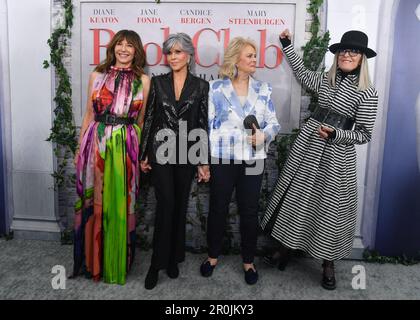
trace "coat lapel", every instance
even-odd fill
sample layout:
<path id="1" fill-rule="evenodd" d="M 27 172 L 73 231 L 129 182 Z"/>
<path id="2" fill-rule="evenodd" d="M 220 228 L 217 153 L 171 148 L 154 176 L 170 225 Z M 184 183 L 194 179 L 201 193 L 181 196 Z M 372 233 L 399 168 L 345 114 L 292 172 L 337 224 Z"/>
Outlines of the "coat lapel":
<path id="1" fill-rule="evenodd" d="M 243 107 L 242 107 L 238 97 L 234 89 L 231 81 L 229 78 L 225 78 L 223 81 L 222 91 L 224 95 L 229 102 L 230 106 L 229 106 L 240 118 L 244 118 L 244 112 Z"/>
<path id="2" fill-rule="evenodd" d="M 249 83 L 247 100 L 243 108 L 246 115 L 252 113 L 255 107 L 256 102 L 257 102 L 260 90 L 260 82 L 255 81 L 251 76 L 249 82 Z"/>
<path id="3" fill-rule="evenodd" d="M 193 77 L 189 71 L 187 75 L 180 97 L 178 105 L 179 107 L 178 112 L 178 116 L 180 116 L 188 110 L 193 104 L 192 102 L 187 100 L 190 98 L 192 93 L 195 89 L 198 83 L 198 81 L 193 81 Z M 175 93 L 173 89 L 174 99 L 175 101 Z M 172 80 L 172 87 L 173 85 L 173 78 Z"/>
<path id="4" fill-rule="evenodd" d="M 169 103 L 165 104 L 165 108 L 166 108 L 168 113 L 169 111 L 172 117 L 176 118 L 177 116 L 177 111 L 175 107 L 176 102 L 175 101 L 175 96 L 172 71 L 166 74 L 166 81 L 168 82 L 169 86 L 165 86 L 162 88 L 166 91 L 165 94 L 169 100 Z"/>

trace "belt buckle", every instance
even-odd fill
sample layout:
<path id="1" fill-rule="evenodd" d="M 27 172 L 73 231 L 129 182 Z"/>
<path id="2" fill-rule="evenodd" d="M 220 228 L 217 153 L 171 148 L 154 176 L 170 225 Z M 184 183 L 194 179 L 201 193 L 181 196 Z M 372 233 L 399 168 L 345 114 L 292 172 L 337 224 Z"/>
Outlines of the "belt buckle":
<path id="1" fill-rule="evenodd" d="M 116 116 L 111 114 L 107 114 L 105 120 L 106 124 L 115 125 L 116 123 Z"/>

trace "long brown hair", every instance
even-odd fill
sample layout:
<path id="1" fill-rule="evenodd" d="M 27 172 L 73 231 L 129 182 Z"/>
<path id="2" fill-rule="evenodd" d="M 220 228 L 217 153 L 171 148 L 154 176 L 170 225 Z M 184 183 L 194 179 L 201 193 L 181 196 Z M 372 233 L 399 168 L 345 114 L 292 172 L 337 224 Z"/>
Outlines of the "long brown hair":
<path id="1" fill-rule="evenodd" d="M 116 61 L 115 52 L 115 46 L 121 41 L 125 40 L 129 43 L 134 46 L 135 50 L 134 56 L 131 67 L 137 78 L 141 78 L 144 73 L 144 68 L 146 60 L 146 55 L 142 43 L 140 36 L 134 31 L 130 30 L 119 30 L 114 36 L 110 42 L 107 47 L 106 55 L 106 59 L 98 65 L 95 69 L 96 72 L 104 73 L 109 71 L 111 66 L 115 65 Z"/>

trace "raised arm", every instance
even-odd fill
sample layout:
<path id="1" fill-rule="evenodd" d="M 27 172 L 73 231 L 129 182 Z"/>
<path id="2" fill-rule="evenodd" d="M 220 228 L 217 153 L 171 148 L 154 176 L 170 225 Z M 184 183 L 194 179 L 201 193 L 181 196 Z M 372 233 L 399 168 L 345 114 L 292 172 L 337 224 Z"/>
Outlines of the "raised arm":
<path id="1" fill-rule="evenodd" d="M 309 70 L 305 67 L 302 59 L 298 55 L 295 51 L 291 43 L 291 35 L 288 29 L 287 29 L 281 33 L 280 37 L 280 41 L 283 47 L 283 51 L 285 54 L 289 62 L 294 73 L 300 82 L 308 89 L 313 91 L 318 92 L 323 79 L 325 75 L 323 72 L 317 72 Z"/>

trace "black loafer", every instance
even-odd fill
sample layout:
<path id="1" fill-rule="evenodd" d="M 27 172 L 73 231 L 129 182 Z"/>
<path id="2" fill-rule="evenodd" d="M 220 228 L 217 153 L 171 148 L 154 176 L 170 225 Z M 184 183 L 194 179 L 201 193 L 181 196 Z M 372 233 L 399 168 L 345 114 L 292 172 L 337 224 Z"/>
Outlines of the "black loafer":
<path id="1" fill-rule="evenodd" d="M 208 277 L 212 276 L 213 271 L 216 265 L 212 266 L 208 260 L 207 260 L 201 264 L 200 268 L 200 272 L 203 277 Z"/>
<path id="2" fill-rule="evenodd" d="M 159 270 L 153 269 L 155 268 L 150 267 L 146 277 L 145 280 L 145 289 L 150 290 L 154 288 L 157 284 L 158 280 L 158 276 Z"/>
<path id="3" fill-rule="evenodd" d="M 178 278 L 179 274 L 179 269 L 177 264 L 171 264 L 167 269 L 167 274 L 171 279 L 175 279 Z"/>
<path id="4" fill-rule="evenodd" d="M 245 279 L 246 283 L 249 285 L 254 285 L 258 280 L 258 273 L 255 269 L 255 271 L 251 268 L 246 271 L 244 269 Z"/>

